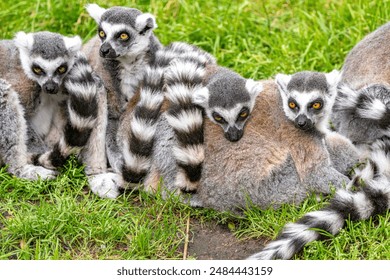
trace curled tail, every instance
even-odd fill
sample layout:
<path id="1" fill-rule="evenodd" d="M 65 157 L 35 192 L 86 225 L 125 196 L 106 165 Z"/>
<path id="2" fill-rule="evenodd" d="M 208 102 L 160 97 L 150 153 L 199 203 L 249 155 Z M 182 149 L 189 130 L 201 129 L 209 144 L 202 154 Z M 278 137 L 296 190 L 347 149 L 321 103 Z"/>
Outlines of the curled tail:
<path id="1" fill-rule="evenodd" d="M 365 220 L 373 216 L 384 213 L 389 209 L 390 203 L 390 187 L 387 178 L 378 173 L 378 167 L 376 163 L 369 161 L 365 168 L 359 173 L 353 181 L 358 190 L 354 191 L 351 185 L 346 189 L 338 189 L 328 206 L 321 210 L 308 213 L 296 222 L 292 223 L 286 225 L 276 240 L 272 241 L 263 248 L 263 250 L 249 257 L 249 259 L 257 259 L 261 260 L 270 259 L 290 259 L 308 243 L 326 237 L 321 231 L 325 231 L 334 235 L 338 233 L 345 225 L 345 220 L 349 218 L 353 221 L 360 220 Z M 363 185 L 360 184 L 364 180 Z"/>
<path id="2" fill-rule="evenodd" d="M 210 55 L 195 47 L 180 43 L 176 45 L 174 43 L 171 48 L 185 51 L 179 53 L 176 59 L 171 62 L 166 74 L 166 97 L 170 102 L 170 106 L 166 116 L 167 121 L 173 129 L 177 140 L 177 146 L 173 147 L 173 152 L 178 168 L 175 181 L 175 186 L 183 192 L 196 192 L 201 177 L 202 167 L 204 159 L 204 139 L 203 128 L 204 124 L 203 109 L 193 103 L 192 99 L 195 92 L 204 90 L 203 83 L 207 65 L 215 63 L 214 58 Z"/>
<path id="3" fill-rule="evenodd" d="M 100 78 L 96 76 L 84 55 L 79 53 L 73 66 L 68 74 L 64 83 L 66 91 L 69 95 L 66 105 L 65 114 L 65 122 L 62 128 L 60 139 L 54 146 L 52 150 L 42 154 L 35 155 L 33 158 L 35 164 L 44 166 L 48 168 L 56 168 L 62 166 L 71 154 L 78 154 L 81 149 L 87 144 L 91 133 L 95 125 L 98 112 L 98 94 L 104 90 Z"/>
<path id="4" fill-rule="evenodd" d="M 387 129 L 390 125 L 390 109 L 387 105 L 390 101 L 390 89 L 384 85 L 380 84 L 373 84 L 356 91 L 344 85 L 339 88 L 338 95 L 335 105 L 335 111 L 341 111 L 356 118 L 366 119 L 371 121 L 383 129 Z"/>

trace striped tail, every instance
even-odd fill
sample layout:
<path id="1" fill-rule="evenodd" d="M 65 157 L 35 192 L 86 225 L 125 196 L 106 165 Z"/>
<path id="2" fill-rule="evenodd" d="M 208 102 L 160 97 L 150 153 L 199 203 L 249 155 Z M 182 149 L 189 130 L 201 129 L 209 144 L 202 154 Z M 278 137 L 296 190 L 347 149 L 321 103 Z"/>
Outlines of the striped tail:
<path id="1" fill-rule="evenodd" d="M 210 61 L 214 61 L 211 55 L 199 55 L 199 48 L 183 43 L 173 43 L 157 51 L 151 65 L 147 67 L 140 89 L 140 99 L 132 113 L 130 124 L 130 131 L 123 143 L 123 159 L 122 176 L 128 182 L 135 184 L 141 183 L 149 172 L 152 162 L 151 158 L 153 152 L 157 122 L 161 114 L 161 107 L 164 100 L 164 91 L 173 89 L 169 85 L 172 79 L 166 76 L 174 66 L 177 59 L 190 59 L 197 57 L 197 65 L 201 63 L 205 64 Z M 202 80 L 197 80 L 193 82 L 199 84 Z M 201 117 L 201 110 L 199 112 Z"/>
<path id="2" fill-rule="evenodd" d="M 272 241 L 261 251 L 248 258 L 250 259 L 266 260 L 269 259 L 290 259 L 308 243 L 316 240 L 320 240 L 326 237 L 321 231 L 325 231 L 335 235 L 344 227 L 346 218 L 354 221 L 361 220 L 365 220 L 373 216 L 385 213 L 389 209 L 390 203 L 390 186 L 387 178 L 379 173 L 380 169 L 376 163 L 369 161 L 365 168 L 361 172 L 357 174 L 356 179 L 352 181 L 358 186 L 357 191 L 352 191 L 352 187 L 351 182 L 348 189 L 339 189 L 331 200 L 328 206 L 321 210 L 308 213 L 296 222 L 292 223 L 286 225 L 276 240 Z M 364 180 L 363 186 L 360 184 Z"/>
<path id="3" fill-rule="evenodd" d="M 203 130 L 204 122 L 203 109 L 197 105 L 193 104 L 192 97 L 195 92 L 204 90 L 202 83 L 205 76 L 206 66 L 215 62 L 213 57 L 197 48 L 189 45 L 186 52 L 179 53 L 178 57 L 171 63 L 166 74 L 166 96 L 170 103 L 170 107 L 166 115 L 166 119 L 173 129 L 177 139 L 178 145 L 173 148 L 173 152 L 178 168 L 175 181 L 175 186 L 183 192 L 196 192 L 201 176 L 204 157 L 204 134 Z M 187 48 L 183 43 L 179 43 L 178 49 Z"/>
<path id="4" fill-rule="evenodd" d="M 143 81 L 140 90 L 140 100 L 134 109 L 131 121 L 129 134 L 124 141 L 123 154 L 124 163 L 122 169 L 122 177 L 128 182 L 136 184 L 141 183 L 149 171 L 152 162 L 151 159 L 153 151 L 157 121 L 159 119 L 161 107 L 164 100 L 163 88 L 164 84 L 163 75 L 164 77 L 164 69 L 158 65 L 160 63 L 156 63 L 152 66 L 148 66 L 145 71 Z"/>
<path id="5" fill-rule="evenodd" d="M 384 130 L 390 127 L 390 108 L 387 107 L 390 101 L 390 89 L 384 85 L 378 84 L 372 84 L 358 91 L 355 91 L 347 86 L 342 86 L 339 88 L 338 95 L 335 105 L 335 111 L 341 111 L 352 116 L 354 119 L 358 118 L 370 120 Z"/>
<path id="6" fill-rule="evenodd" d="M 47 168 L 55 169 L 63 165 L 71 154 L 78 154 L 83 147 L 87 144 L 90 135 L 95 125 L 98 112 L 98 102 L 97 98 L 99 93 L 104 90 L 103 85 L 100 79 L 93 71 L 87 60 L 83 54 L 79 53 L 72 68 L 66 77 L 65 83 L 65 88 L 69 95 L 66 106 L 66 111 L 64 127 L 59 140 L 54 146 L 52 150 L 45 153 L 33 156 L 33 160 L 34 164 L 43 166 Z"/>

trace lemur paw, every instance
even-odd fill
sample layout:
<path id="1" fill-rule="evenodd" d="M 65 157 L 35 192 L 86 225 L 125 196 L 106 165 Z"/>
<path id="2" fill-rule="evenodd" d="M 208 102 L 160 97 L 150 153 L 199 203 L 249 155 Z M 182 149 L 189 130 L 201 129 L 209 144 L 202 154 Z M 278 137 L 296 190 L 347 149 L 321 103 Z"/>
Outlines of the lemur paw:
<path id="1" fill-rule="evenodd" d="M 122 185 L 123 185 L 123 181 L 121 176 L 115 173 L 103 173 L 105 174 L 100 174 L 91 176 L 90 175 L 88 179 L 90 187 L 93 193 L 97 195 L 102 198 L 108 198 L 113 199 L 119 196 L 120 192 L 119 190 Z"/>
<path id="2" fill-rule="evenodd" d="M 57 173 L 56 171 L 50 170 L 40 166 L 36 166 L 28 164 L 22 168 L 19 169 L 14 172 L 10 172 L 13 173 L 18 177 L 23 179 L 32 180 L 36 180 L 40 179 L 44 180 L 49 179 L 53 179 L 56 177 Z"/>

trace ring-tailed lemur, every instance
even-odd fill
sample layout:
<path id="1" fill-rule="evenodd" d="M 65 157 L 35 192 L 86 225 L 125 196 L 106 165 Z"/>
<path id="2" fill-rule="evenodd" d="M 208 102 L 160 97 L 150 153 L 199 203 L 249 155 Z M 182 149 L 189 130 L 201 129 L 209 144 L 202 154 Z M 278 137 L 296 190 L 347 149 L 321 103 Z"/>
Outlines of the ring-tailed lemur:
<path id="1" fill-rule="evenodd" d="M 153 62 L 156 51 L 162 47 L 152 31 L 157 27 L 154 16 L 148 13 L 143 13 L 136 9 L 121 7 L 114 7 L 107 9 L 102 8 L 95 4 L 85 6 L 88 12 L 98 25 L 98 35 L 91 39 L 83 48 L 93 68 L 103 80 L 107 95 L 101 103 L 98 119 L 103 124 L 94 130 L 93 136 L 95 148 L 100 155 L 95 160 L 95 165 L 99 166 L 99 171 L 92 182 L 90 181 L 92 191 L 102 197 L 115 198 L 119 193 L 119 189 L 123 184 L 121 173 L 126 163 L 122 157 L 122 142 L 119 138 L 118 131 L 119 120 L 126 109 L 127 103 L 131 100 L 143 81 L 147 82 L 147 77 L 144 78 L 144 74 Z M 114 172 L 107 172 L 107 159 Z M 146 115 L 149 112 L 138 112 Z"/>
<path id="2" fill-rule="evenodd" d="M 327 140 L 326 136 L 330 134 L 336 135 L 327 128 L 329 116 L 337 94 L 337 87 L 340 76 L 337 70 L 327 74 L 306 71 L 297 73 L 291 76 L 278 74 L 276 78 L 283 100 L 284 111 L 287 117 L 294 122 L 296 127 L 306 131 L 317 130 Z M 359 217 L 359 211 L 369 205 L 357 200 L 355 203 L 356 209 L 348 207 L 354 204 L 354 197 L 361 198 L 364 194 L 355 195 L 351 190 L 353 185 L 356 185 L 362 179 L 372 179 L 374 176 L 373 165 L 369 162 L 366 168 L 349 183 L 347 190 L 343 189 L 337 190 L 335 197 L 331 201 L 329 206 L 323 210 L 307 214 L 301 219 L 294 224 L 287 225 L 277 239 L 269 244 L 260 252 L 249 258 L 258 259 L 290 258 L 308 242 L 318 239 L 323 235 L 315 229 L 322 229 L 333 234 L 337 233 L 349 214 L 355 215 L 355 219 L 363 218 L 363 214 Z M 371 186 L 366 189 L 368 195 L 372 190 Z M 352 169 L 353 165 L 348 167 Z M 365 216 L 369 210 L 364 213 Z"/>
<path id="3" fill-rule="evenodd" d="M 275 79 L 281 93 L 283 101 L 283 107 L 287 118 L 294 122 L 295 126 L 300 129 L 307 131 L 314 129 L 324 134 L 328 132 L 328 128 L 329 116 L 337 94 L 337 86 L 340 78 L 340 74 L 336 69 L 330 73 L 326 74 L 315 72 L 305 71 L 290 75 L 280 74 L 276 75 Z"/>
<path id="4" fill-rule="evenodd" d="M 53 177 L 55 173 L 44 168 L 31 165 L 31 163 L 53 169 L 62 165 L 70 154 L 79 152 L 87 143 L 97 114 L 97 96 L 101 90 L 99 78 L 94 75 L 84 56 L 80 52 L 81 40 L 78 36 L 71 38 L 54 33 L 46 32 L 28 33 L 18 32 L 13 40 L 5 40 L 0 42 L 0 62 L 1 92 L 0 103 L 2 107 L 1 114 L 0 158 L 2 162 L 9 165 L 9 171 L 20 177 L 30 179 Z M 90 156 L 87 152 L 82 159 L 84 160 Z"/>
<path id="5" fill-rule="evenodd" d="M 164 75 L 155 76 L 163 78 L 165 94 L 170 103 L 165 114 L 165 118 L 173 129 L 177 143 L 173 150 L 178 168 L 175 184 L 179 190 L 186 192 L 195 192 L 201 176 L 202 165 L 204 158 L 203 114 L 205 114 L 209 119 L 223 128 L 225 138 L 232 142 L 238 141 L 243 135 L 244 126 L 249 117 L 254 105 L 256 97 L 262 90 L 262 85 L 250 79 L 246 80 L 231 70 L 217 66 L 213 57 L 199 48 L 183 43 L 174 43 L 157 52 L 156 58 L 159 62 L 159 72 L 165 67 Z M 156 128 L 155 120 L 141 123 L 134 118 L 126 121 L 120 130 L 125 131 L 128 126 L 132 135 L 143 133 L 146 140 L 142 146 L 139 141 L 129 140 L 130 150 L 125 150 L 125 159 L 143 158 L 143 171 L 139 179 L 146 175 L 151 163 L 150 159 L 141 154 L 142 150 L 138 147 L 148 147 L 151 157 L 152 141 Z M 146 103 L 143 99 L 141 90 L 141 103 Z M 157 121 L 158 115 L 154 115 Z"/>
<path id="6" fill-rule="evenodd" d="M 369 35 L 354 47 L 347 57 L 344 65 L 340 89 L 333 110 L 332 121 L 339 132 L 347 137 L 363 151 L 371 159 L 366 167 L 356 175 L 346 190 L 341 189 L 336 192 L 335 196 L 325 209 L 307 214 L 295 223 L 287 225 L 277 239 L 269 244 L 259 253 L 250 257 L 256 259 L 273 259 L 277 258 L 286 259 L 291 258 L 294 254 L 302 249 L 305 244 L 323 237 L 320 230 L 337 234 L 344 225 L 346 219 L 357 220 L 367 219 L 377 214 L 381 214 L 387 211 L 390 205 L 390 188 L 389 184 L 390 172 L 390 157 L 389 153 L 390 143 L 388 131 L 389 90 L 388 85 L 390 78 L 388 50 L 387 43 L 390 38 L 390 22 L 383 26 Z M 360 179 L 364 180 L 363 187 L 359 186 Z M 352 187 L 358 187 L 355 192 Z"/>
<path id="7" fill-rule="evenodd" d="M 339 71 L 335 70 L 329 73 L 323 73 L 307 71 L 298 72 L 292 75 L 277 74 L 275 80 L 277 84 L 283 100 L 283 107 L 286 117 L 292 121 L 296 127 L 313 134 L 318 134 L 318 137 L 324 139 L 334 165 L 337 170 L 342 170 L 346 174 L 353 169 L 355 162 L 350 159 L 360 152 L 354 148 L 350 140 L 339 134 L 331 131 L 329 128 L 329 119 L 337 94 L 337 87 L 341 77 Z M 344 149 L 344 145 L 349 145 L 351 149 Z"/>

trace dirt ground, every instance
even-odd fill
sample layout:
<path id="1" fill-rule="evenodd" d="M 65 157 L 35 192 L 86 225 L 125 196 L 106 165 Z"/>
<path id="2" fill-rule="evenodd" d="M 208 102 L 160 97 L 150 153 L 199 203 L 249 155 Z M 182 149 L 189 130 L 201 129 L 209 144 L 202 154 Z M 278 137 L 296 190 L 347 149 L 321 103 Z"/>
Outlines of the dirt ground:
<path id="1" fill-rule="evenodd" d="M 261 239 L 256 239 L 238 240 L 230 231 L 227 225 L 220 225 L 209 223 L 200 224 L 199 222 L 191 220 L 188 248 L 188 258 L 190 259 L 194 258 L 200 260 L 227 260 L 244 259 L 261 250 L 265 241 Z"/>

